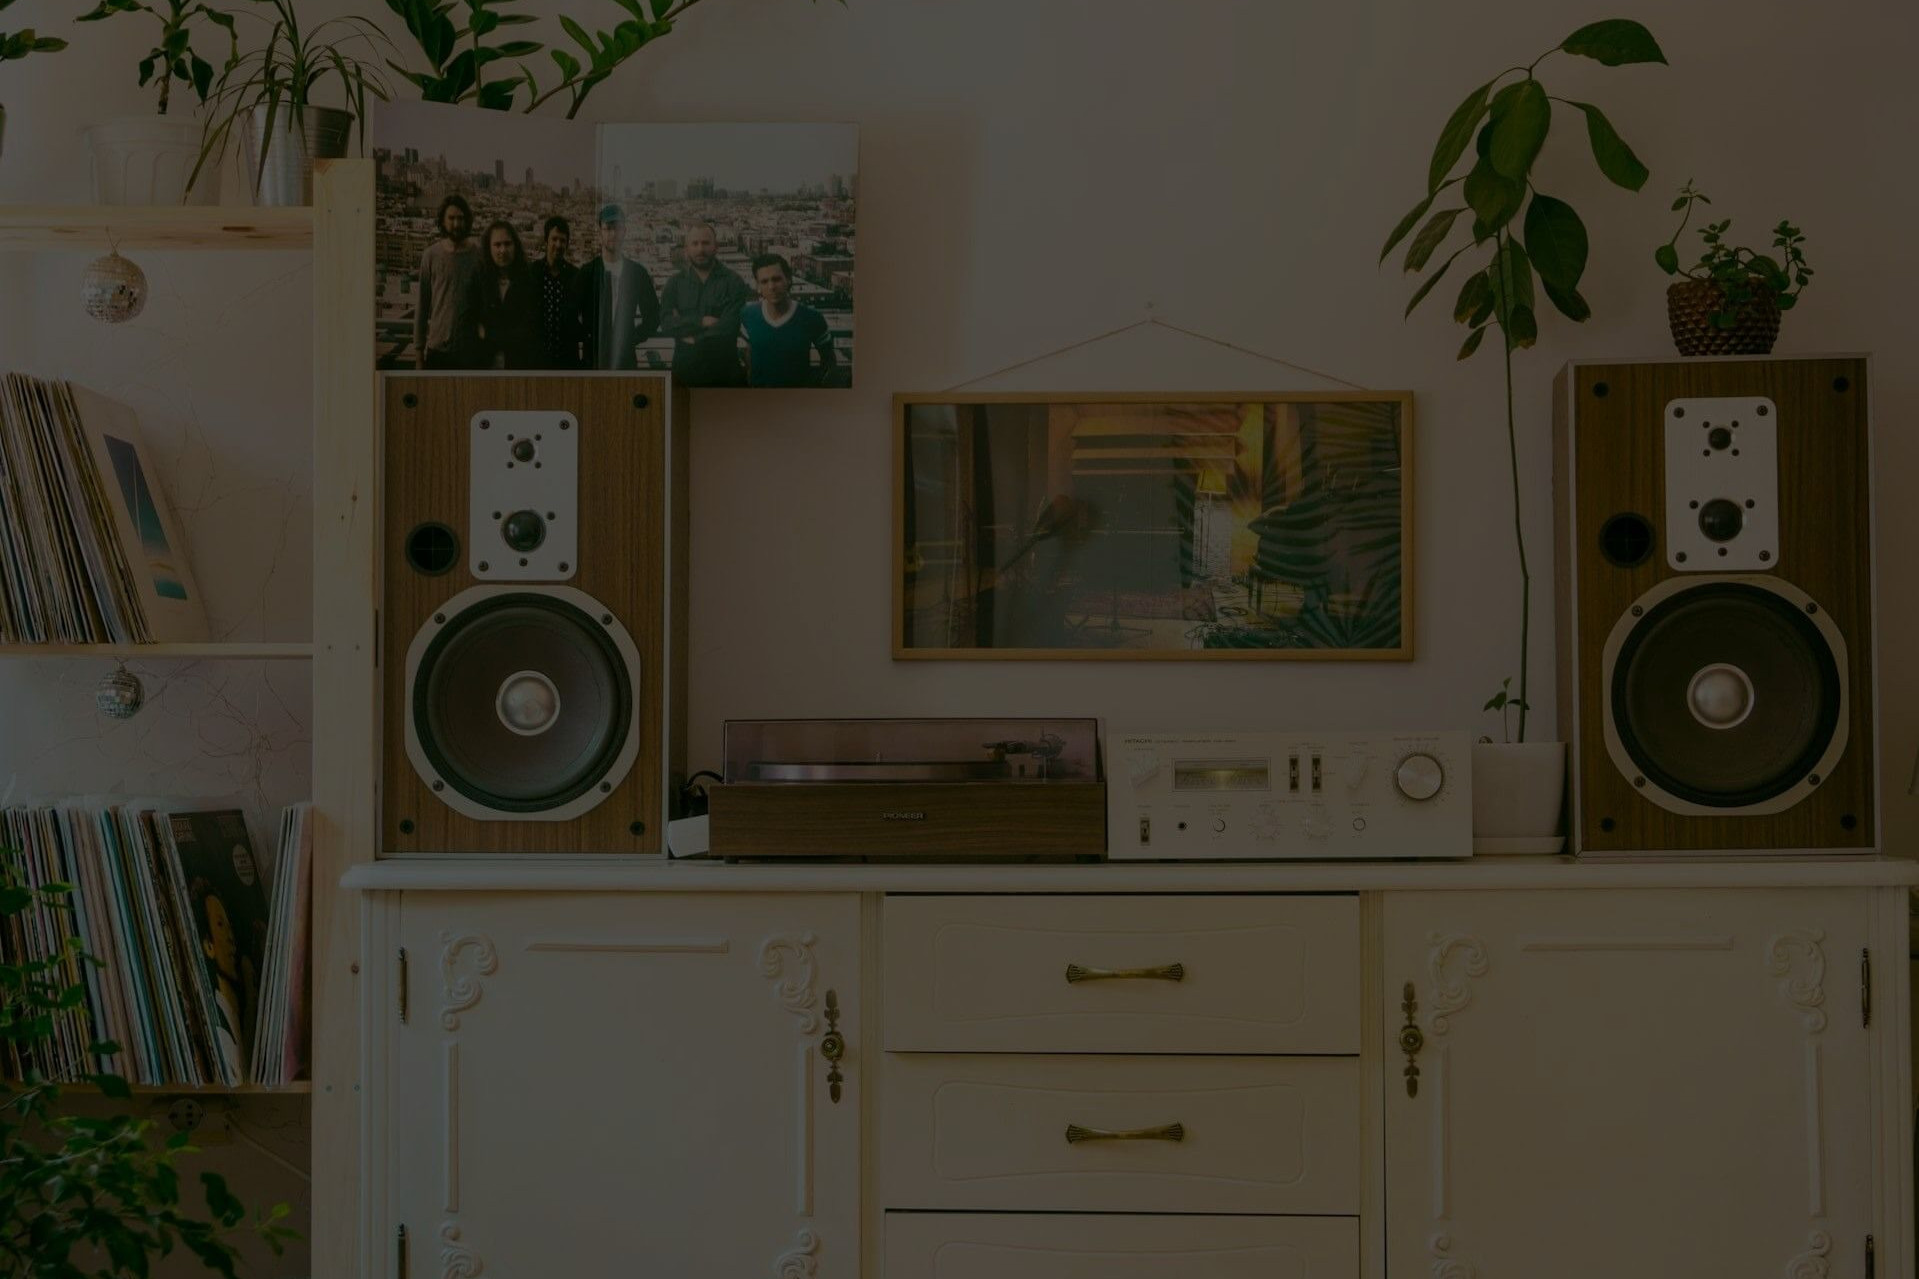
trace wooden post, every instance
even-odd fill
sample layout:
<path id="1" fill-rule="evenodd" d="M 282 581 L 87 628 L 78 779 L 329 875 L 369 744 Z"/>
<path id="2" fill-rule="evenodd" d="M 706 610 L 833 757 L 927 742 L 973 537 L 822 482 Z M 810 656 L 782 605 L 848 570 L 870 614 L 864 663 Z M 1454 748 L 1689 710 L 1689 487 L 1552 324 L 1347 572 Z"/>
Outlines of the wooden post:
<path id="1" fill-rule="evenodd" d="M 312 1274 L 341 1279 L 362 1273 L 360 1214 L 361 1071 L 359 1021 L 360 914 L 358 901 L 339 885 L 350 865 L 374 858 L 379 730 L 375 660 L 379 505 L 377 376 L 374 370 L 374 165 L 368 160 L 320 161 L 314 185 L 314 537 L 313 798 L 314 802 L 312 1056 Z"/>

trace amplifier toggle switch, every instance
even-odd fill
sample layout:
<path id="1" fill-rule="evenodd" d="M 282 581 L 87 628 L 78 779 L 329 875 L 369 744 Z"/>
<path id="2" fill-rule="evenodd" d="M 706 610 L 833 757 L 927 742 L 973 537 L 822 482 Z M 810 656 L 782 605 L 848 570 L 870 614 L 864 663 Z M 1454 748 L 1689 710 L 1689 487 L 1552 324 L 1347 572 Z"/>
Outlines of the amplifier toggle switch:
<path id="1" fill-rule="evenodd" d="M 1444 770 L 1438 759 L 1424 752 L 1414 752 L 1401 761 L 1395 773 L 1395 784 L 1402 795 L 1415 801 L 1429 800 L 1439 793 L 1444 784 Z"/>

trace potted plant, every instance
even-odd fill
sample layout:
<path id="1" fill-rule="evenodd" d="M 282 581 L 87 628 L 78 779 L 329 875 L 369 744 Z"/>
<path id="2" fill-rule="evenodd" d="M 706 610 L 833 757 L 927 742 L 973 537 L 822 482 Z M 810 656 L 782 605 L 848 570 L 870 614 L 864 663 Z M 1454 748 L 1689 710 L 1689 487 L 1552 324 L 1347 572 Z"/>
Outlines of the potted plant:
<path id="1" fill-rule="evenodd" d="M 1697 205 L 1709 205 L 1711 200 L 1690 181 L 1681 190 L 1671 209 L 1683 215 L 1671 239 L 1655 251 L 1655 261 L 1669 275 L 1684 275 L 1668 287 L 1669 324 L 1675 345 L 1682 356 L 1769 354 L 1777 337 L 1783 312 L 1793 307 L 1813 273 L 1803 255 L 1804 238 L 1798 228 L 1783 220 L 1774 228 L 1773 246 L 1778 252 L 1778 258 L 1726 242 L 1730 219 L 1707 223 L 1698 231 L 1706 247 L 1697 263 L 1681 272 L 1677 243 Z"/>
<path id="2" fill-rule="evenodd" d="M 42 1074 L 39 1064 L 69 1018 L 85 1019 L 86 986 L 82 968 L 98 962 L 82 950 L 76 937 L 62 951 L 37 959 L 11 954 L 0 964 L 0 1060 L 14 1077 L 0 1079 L 0 1274 L 24 1276 L 86 1275 L 107 1279 L 144 1279 L 154 1259 L 180 1249 L 195 1256 L 208 1272 L 234 1277 L 238 1255 L 229 1238 L 246 1223 L 247 1211 L 217 1173 L 200 1173 L 210 1216 L 205 1219 L 181 1204 L 178 1161 L 192 1150 L 184 1133 L 159 1142 L 151 1122 L 123 1113 L 98 1118 L 62 1112 L 62 1087 Z M 67 908 L 68 887 L 62 884 L 28 886 L 15 852 L 0 849 L 0 933 L 10 933 Z M 280 1203 L 251 1222 L 251 1228 L 278 1254 L 295 1233 L 283 1224 L 288 1207 Z M 133 1094 L 124 1078 L 102 1069 L 85 1077 L 106 1098 L 128 1102 Z M 111 1041 L 90 1044 L 90 1054 L 102 1060 L 120 1051 Z"/>
<path id="3" fill-rule="evenodd" d="M 1458 358 L 1472 357 L 1490 331 L 1497 331 L 1503 364 L 1514 535 L 1520 583 L 1517 692 L 1509 678 L 1485 707 L 1516 719 L 1516 729 L 1505 742 L 1479 744 L 1474 755 L 1475 835 L 1485 851 L 1556 852 L 1560 848 L 1559 813 L 1565 780 L 1565 744 L 1528 742 L 1531 581 L 1524 535 L 1512 375 L 1513 351 L 1534 345 L 1539 331 L 1538 293 L 1566 318 L 1583 323 L 1592 311 L 1577 289 L 1587 264 L 1589 241 L 1584 221 L 1568 202 L 1534 188 L 1534 165 L 1548 138 L 1555 113 L 1581 116 L 1596 166 L 1612 183 L 1634 192 L 1643 187 L 1649 173 L 1598 106 L 1551 95 L 1535 72 L 1555 52 L 1592 59 L 1607 67 L 1667 61 L 1650 31 L 1633 20 L 1611 19 L 1584 26 L 1528 64 L 1508 69 L 1472 90 L 1445 121 L 1429 165 L 1426 194 L 1389 234 L 1380 261 L 1410 236 L 1403 267 L 1410 273 L 1429 271 L 1405 308 L 1409 316 L 1464 254 L 1475 250 L 1483 254 L 1458 291 L 1452 315 L 1469 329 Z M 1471 230 L 1467 242 L 1432 268 L 1435 256 L 1459 226 Z M 1443 195 L 1449 205 L 1431 212 Z"/>
<path id="4" fill-rule="evenodd" d="M 54 52 L 66 48 L 67 42 L 57 38 L 39 36 L 31 27 L 15 32 L 0 31 L 0 62 L 20 60 L 34 53 Z M 0 150 L 3 150 L 6 119 L 5 105 L 0 102 Z M 0 0 L 0 12 L 9 7 L 15 0 Z"/>
<path id="5" fill-rule="evenodd" d="M 567 95 L 567 119 L 575 118 L 588 95 L 645 45 L 670 33 L 679 17 L 702 0 L 649 0 L 623 0 L 614 0 L 627 15 L 611 30 L 591 35 L 577 20 L 561 14 L 557 20 L 583 56 L 530 39 L 512 39 L 489 44 L 485 38 L 502 29 L 535 23 L 533 15 L 508 11 L 521 0 L 440 0 L 387 0 L 388 7 L 402 19 L 426 59 L 427 71 L 410 70 L 396 62 L 390 65 L 418 88 L 424 101 L 450 103 L 472 102 L 485 109 L 512 110 L 520 106 L 520 89 L 526 89 L 523 111 L 532 112 L 556 96 Z M 537 75 L 520 60 L 546 50 L 558 70 L 558 80 L 542 88 Z M 489 74 L 488 67 L 505 60 L 517 63 L 510 72 Z M 456 26 L 451 16 L 458 6 L 465 9 L 463 24 Z"/>
<path id="6" fill-rule="evenodd" d="M 229 62 L 215 88 L 194 174 L 218 163 L 237 125 L 242 159 L 257 204 L 300 205 L 311 203 L 314 160 L 344 156 L 357 125 L 363 150 L 368 97 L 385 99 L 389 92 L 380 70 L 365 59 L 387 47 L 386 37 L 374 24 L 357 17 L 334 18 L 303 30 L 290 0 L 253 0 L 256 5 L 272 10 L 264 45 Z M 318 90 L 334 91 L 342 105 L 327 107 L 314 99 Z"/>
<path id="7" fill-rule="evenodd" d="M 237 54 L 233 17 L 198 0 L 102 0 L 76 21 L 102 21 L 120 14 L 143 14 L 160 24 L 157 42 L 138 63 L 140 86 L 157 86 L 157 113 L 123 118 L 95 126 L 88 134 L 93 153 L 96 201 L 113 204 L 212 204 L 218 201 L 218 170 L 196 184 L 189 181 L 199 155 L 200 123 L 188 113 L 171 114 L 176 80 L 190 89 L 199 103 L 205 103 L 216 73 L 213 65 L 194 48 L 193 40 L 210 26 L 220 28 L 228 40 L 227 62 Z"/>

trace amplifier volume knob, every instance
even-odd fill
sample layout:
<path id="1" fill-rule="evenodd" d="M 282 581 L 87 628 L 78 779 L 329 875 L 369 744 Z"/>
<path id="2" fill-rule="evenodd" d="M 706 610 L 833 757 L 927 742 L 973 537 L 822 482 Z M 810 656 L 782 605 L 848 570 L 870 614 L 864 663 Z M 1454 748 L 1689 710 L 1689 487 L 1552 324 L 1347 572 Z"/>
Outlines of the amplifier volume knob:
<path id="1" fill-rule="evenodd" d="M 1413 753 L 1400 762 L 1395 774 L 1395 783 L 1401 794 L 1414 801 L 1425 801 L 1437 795 L 1443 787 L 1445 779 L 1444 769 L 1439 760 L 1430 754 Z"/>

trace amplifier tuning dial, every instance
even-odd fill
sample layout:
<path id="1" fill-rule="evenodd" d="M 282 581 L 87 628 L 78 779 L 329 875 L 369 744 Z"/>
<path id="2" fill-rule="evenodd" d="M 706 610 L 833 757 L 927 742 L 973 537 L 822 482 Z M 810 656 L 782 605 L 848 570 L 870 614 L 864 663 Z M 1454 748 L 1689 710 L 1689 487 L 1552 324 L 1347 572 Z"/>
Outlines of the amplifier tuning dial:
<path id="1" fill-rule="evenodd" d="M 1401 761 L 1395 773 L 1395 784 L 1402 795 L 1415 801 L 1425 801 L 1437 795 L 1444 785 L 1445 775 L 1443 767 L 1437 758 L 1424 752 L 1415 752 Z"/>

